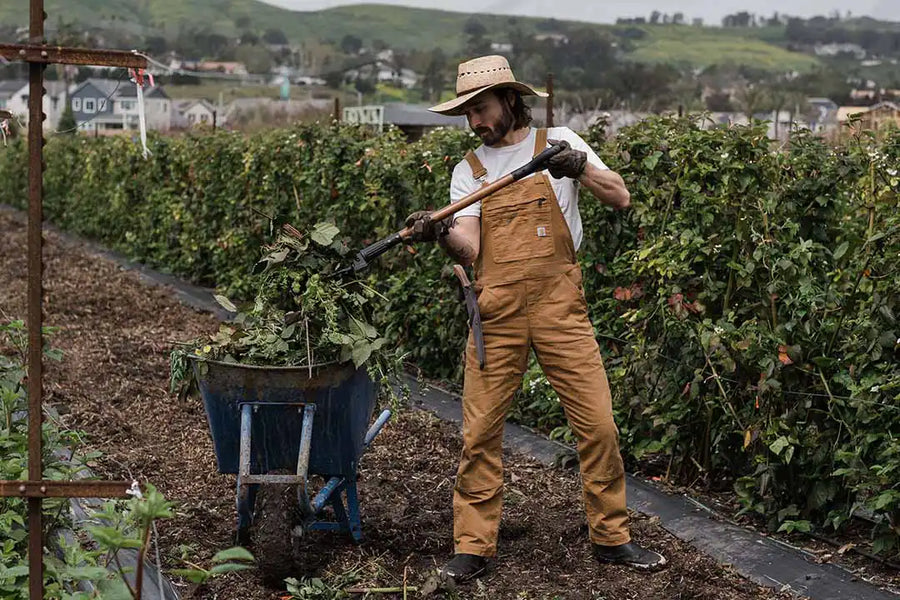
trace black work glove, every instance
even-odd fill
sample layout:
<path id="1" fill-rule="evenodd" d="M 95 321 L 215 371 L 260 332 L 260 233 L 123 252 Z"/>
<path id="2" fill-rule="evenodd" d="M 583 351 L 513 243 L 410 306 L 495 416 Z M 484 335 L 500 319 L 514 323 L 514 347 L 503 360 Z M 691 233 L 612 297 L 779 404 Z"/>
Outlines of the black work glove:
<path id="1" fill-rule="evenodd" d="M 417 211 L 409 215 L 405 222 L 406 226 L 412 229 L 412 234 L 408 240 L 412 242 L 433 242 L 437 240 L 438 236 L 446 234 L 446 225 L 440 221 L 432 221 L 431 216 L 431 211 L 423 210 L 425 211 Z"/>
<path id="2" fill-rule="evenodd" d="M 584 171 L 587 163 L 587 156 L 584 151 L 576 150 L 571 147 L 558 153 L 547 161 L 547 168 L 553 178 L 559 178 L 568 177 L 576 180 Z M 551 146 L 558 146 L 561 142 L 558 140 L 547 140 Z"/>

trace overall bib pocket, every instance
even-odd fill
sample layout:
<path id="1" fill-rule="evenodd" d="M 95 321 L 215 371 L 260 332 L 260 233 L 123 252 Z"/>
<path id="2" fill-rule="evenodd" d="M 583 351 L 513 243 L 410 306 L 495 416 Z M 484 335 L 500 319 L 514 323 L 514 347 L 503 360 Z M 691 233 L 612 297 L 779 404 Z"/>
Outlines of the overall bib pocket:
<path id="1" fill-rule="evenodd" d="M 504 196 L 483 204 L 482 211 L 482 224 L 488 228 L 492 239 L 494 260 L 497 263 L 507 263 L 532 258 L 546 257 L 554 254 L 554 245 L 551 226 L 551 211 L 550 200 L 542 197 L 525 198 L 510 196 Z"/>

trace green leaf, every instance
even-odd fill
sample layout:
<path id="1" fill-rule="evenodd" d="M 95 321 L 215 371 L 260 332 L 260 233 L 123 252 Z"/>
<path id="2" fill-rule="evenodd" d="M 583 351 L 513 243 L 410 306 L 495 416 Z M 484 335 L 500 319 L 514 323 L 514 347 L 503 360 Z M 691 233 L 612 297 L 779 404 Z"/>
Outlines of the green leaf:
<path id="1" fill-rule="evenodd" d="M 207 581 L 211 575 L 209 571 L 198 569 L 172 569 L 171 572 L 175 575 L 182 577 L 192 583 L 201 584 Z"/>
<path id="2" fill-rule="evenodd" d="M 218 304 L 228 311 L 234 313 L 238 312 L 237 307 L 226 297 L 222 295 L 216 294 L 214 297 Z"/>
<path id="3" fill-rule="evenodd" d="M 4 567 L 0 564 L 0 578 L 15 578 L 23 576 L 27 576 L 29 572 L 29 567 L 26 565 L 20 565 L 8 568 Z"/>
<path id="4" fill-rule="evenodd" d="M 791 445 L 785 449 L 784 457 L 785 461 L 785 464 L 790 464 L 792 458 L 795 450 L 795 446 Z"/>
<path id="5" fill-rule="evenodd" d="M 659 160 L 663 154 L 659 151 L 655 151 L 643 159 L 642 164 L 643 168 L 649 171 L 653 171 L 657 165 Z"/>
<path id="6" fill-rule="evenodd" d="M 769 445 L 769 448 L 774 454 L 779 455 L 784 449 L 790 445 L 789 440 L 785 436 L 781 436 Z"/>
<path id="7" fill-rule="evenodd" d="M 224 562 L 226 561 L 232 560 L 255 561 L 253 554 L 244 548 L 239 546 L 235 546 L 221 551 L 215 554 L 211 560 L 215 563 Z"/>
<path id="8" fill-rule="evenodd" d="M 845 241 L 840 244 L 833 252 L 833 258 L 838 261 L 846 252 L 849 247 L 849 243 Z"/>
<path id="9" fill-rule="evenodd" d="M 354 345 L 351 352 L 351 357 L 354 363 L 357 368 L 367 361 L 371 355 L 373 348 L 372 344 L 365 341 L 361 341 Z"/>
<path id="10" fill-rule="evenodd" d="M 331 244 L 340 231 L 334 224 L 326 222 L 321 222 L 316 224 L 310 234 L 312 240 L 318 244 L 323 246 L 327 246 Z"/>
<path id="11" fill-rule="evenodd" d="M 228 572 L 233 572 L 245 570 L 253 568 L 253 566 L 251 565 L 236 563 L 222 563 L 214 566 L 210 569 L 210 573 L 216 575 Z"/>

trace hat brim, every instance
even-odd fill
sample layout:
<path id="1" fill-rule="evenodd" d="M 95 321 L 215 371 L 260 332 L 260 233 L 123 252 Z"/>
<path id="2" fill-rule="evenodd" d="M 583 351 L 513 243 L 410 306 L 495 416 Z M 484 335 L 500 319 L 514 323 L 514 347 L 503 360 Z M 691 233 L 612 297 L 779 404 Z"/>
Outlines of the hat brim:
<path id="1" fill-rule="evenodd" d="M 469 101 L 481 94 L 492 89 L 501 88 L 509 88 L 514 89 L 525 95 L 531 95 L 543 98 L 549 97 L 547 93 L 537 91 L 525 84 L 520 82 L 501 82 L 479 88 L 473 91 L 457 97 L 451 100 L 429 108 L 428 110 L 436 113 L 451 116 L 457 116 L 465 114 L 464 105 Z"/>

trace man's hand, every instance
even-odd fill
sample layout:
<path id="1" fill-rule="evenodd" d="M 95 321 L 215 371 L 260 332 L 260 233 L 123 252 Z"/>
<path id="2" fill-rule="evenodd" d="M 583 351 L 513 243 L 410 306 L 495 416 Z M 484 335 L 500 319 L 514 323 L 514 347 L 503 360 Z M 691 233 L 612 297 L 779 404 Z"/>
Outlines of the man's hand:
<path id="1" fill-rule="evenodd" d="M 408 240 L 412 242 L 433 242 L 437 240 L 439 234 L 443 233 L 447 229 L 441 221 L 435 222 L 431 220 L 431 211 L 424 211 L 417 211 L 409 215 L 405 222 L 406 226 L 412 229 L 412 234 Z"/>
<path id="2" fill-rule="evenodd" d="M 547 167 L 551 175 L 556 179 L 567 177 L 576 179 L 584 172 L 587 161 L 587 156 L 585 152 L 575 149 L 571 148 L 562 151 L 550 158 L 547 162 Z M 557 140 L 548 140 L 551 146 L 558 146 L 561 142 Z"/>

